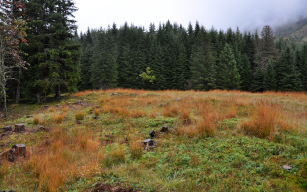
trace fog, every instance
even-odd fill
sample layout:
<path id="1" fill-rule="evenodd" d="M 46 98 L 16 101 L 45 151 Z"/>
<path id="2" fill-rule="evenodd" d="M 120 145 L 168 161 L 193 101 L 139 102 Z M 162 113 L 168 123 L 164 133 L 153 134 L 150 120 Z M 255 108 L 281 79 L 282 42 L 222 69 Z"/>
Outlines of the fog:
<path id="1" fill-rule="evenodd" d="M 129 25 L 132 23 L 136 26 L 144 26 L 147 30 L 151 22 L 156 24 L 156 29 L 160 23 L 165 23 L 168 19 L 172 23 L 177 23 L 187 27 L 190 21 L 194 27 L 196 21 L 209 30 L 212 26 L 217 29 L 227 30 L 230 27 L 234 29 L 238 27 L 242 31 L 260 29 L 265 25 L 271 25 L 273 28 L 290 22 L 296 21 L 300 18 L 307 17 L 307 0 L 213 0 L 157 0 L 153 1 L 147 0 L 114 0 L 110 1 L 98 0 L 75 0 L 76 6 L 79 10 L 75 14 L 75 18 L 80 31 L 85 32 L 88 28 L 106 28 L 115 22 L 119 28 L 127 21 Z"/>

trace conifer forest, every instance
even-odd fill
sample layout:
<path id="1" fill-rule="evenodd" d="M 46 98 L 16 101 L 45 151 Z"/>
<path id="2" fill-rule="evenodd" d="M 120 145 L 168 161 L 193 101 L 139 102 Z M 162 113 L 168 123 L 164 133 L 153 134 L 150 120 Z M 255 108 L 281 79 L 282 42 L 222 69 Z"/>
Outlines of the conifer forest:
<path id="1" fill-rule="evenodd" d="M 126 23 L 120 27 L 115 23 L 106 29 L 89 29 L 85 32 L 78 34 L 73 15 L 77 9 L 72 1 L 43 1 L 32 0 L 28 1 L 4 1 L 1 5 L 1 67 L 8 73 L 1 74 L 2 94 L 5 90 L 6 97 L 18 103 L 20 100 L 38 102 L 45 100 L 47 95 L 52 94 L 60 95 L 64 92 L 74 92 L 87 89 L 129 88 L 151 90 L 166 90 L 170 89 L 183 90 L 211 90 L 215 89 L 238 90 L 257 92 L 269 91 L 307 91 L 307 45 L 280 38 L 276 39 L 272 28 L 266 24 L 260 32 L 242 31 L 230 28 L 225 31 L 198 25 L 198 22 L 191 24 L 186 29 L 179 24 L 167 22 L 158 24 L 151 23 L 147 31 L 144 26 L 136 26 Z M 9 36 L 8 23 L 17 27 L 14 35 Z M 14 54 L 8 54 L 11 42 L 14 42 Z M 140 75 L 146 73 L 147 77 L 143 79 Z M 149 67 L 150 75 L 145 71 Z M 149 77 L 154 77 L 154 81 L 150 81 Z"/>

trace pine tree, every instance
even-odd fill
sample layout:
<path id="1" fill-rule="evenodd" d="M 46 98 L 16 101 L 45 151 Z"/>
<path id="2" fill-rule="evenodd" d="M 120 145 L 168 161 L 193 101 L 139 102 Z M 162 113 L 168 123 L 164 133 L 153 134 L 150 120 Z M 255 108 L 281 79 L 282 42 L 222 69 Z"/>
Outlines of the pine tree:
<path id="1" fill-rule="evenodd" d="M 240 89 L 240 77 L 239 72 L 236 66 L 236 62 L 230 46 L 229 44 L 226 44 L 222 53 L 220 56 L 218 65 L 217 66 L 217 78 L 216 76 L 218 88 L 231 90 L 234 89 Z"/>
<path id="2" fill-rule="evenodd" d="M 299 67 L 300 77 L 302 84 L 302 90 L 307 91 L 307 44 L 304 44 L 301 49 L 300 54 L 301 62 L 299 62 Z"/>
<path id="3" fill-rule="evenodd" d="M 275 70 L 274 67 L 273 61 L 274 60 L 270 59 L 267 65 L 265 72 L 263 86 L 264 84 L 264 90 L 266 90 L 275 91 L 277 87 L 276 76 Z"/>

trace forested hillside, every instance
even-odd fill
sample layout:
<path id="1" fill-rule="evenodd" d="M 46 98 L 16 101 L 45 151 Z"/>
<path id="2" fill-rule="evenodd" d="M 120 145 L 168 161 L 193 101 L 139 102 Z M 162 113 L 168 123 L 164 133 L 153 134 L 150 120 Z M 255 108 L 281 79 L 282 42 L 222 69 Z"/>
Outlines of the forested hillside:
<path id="1" fill-rule="evenodd" d="M 195 26 L 189 25 L 188 30 L 177 24 L 168 22 L 161 24 L 156 28 L 152 23 L 147 31 L 142 27 L 130 26 L 126 23 L 118 29 L 115 23 L 107 29 L 92 29 L 80 35 L 80 42 L 82 46 L 82 55 L 80 64 L 81 72 L 81 80 L 78 85 L 80 90 L 89 88 L 100 89 L 119 87 L 157 90 L 170 89 L 194 89 L 201 90 L 220 89 L 254 91 L 278 90 L 283 91 L 297 91 L 306 90 L 307 48 L 306 44 L 301 45 L 282 38 L 276 40 L 273 31 L 270 26 L 264 26 L 260 34 L 247 32 L 243 33 L 239 30 L 228 29 L 227 31 L 217 30 L 213 28 L 207 29 L 196 22 Z M 144 73 L 149 66 L 152 73 L 156 78 L 152 83 L 141 78 L 140 74 Z"/>
<path id="2" fill-rule="evenodd" d="M 125 24 L 118 27 L 115 23 L 107 29 L 89 29 L 84 33 L 78 34 L 73 15 L 77 9 L 72 0 L 62 1 L 58 0 L 50 1 L 40 1 L 36 0 L 18 1 L 5 0 L 1 5 L 1 10 L 10 10 L 1 12 L 1 26 L 7 26 L 1 28 L 1 40 L 3 40 L 1 51 L 1 65 L 5 72 L 1 77 L 3 98 L 7 98 L 17 103 L 21 100 L 27 102 L 40 102 L 46 100 L 46 96 L 52 94 L 59 96 L 64 92 L 74 92 L 87 89 L 104 89 L 120 87 L 125 88 L 159 90 L 172 89 L 185 90 L 189 89 L 202 90 L 222 89 L 251 91 L 256 92 L 269 90 L 282 91 L 307 91 L 307 44 L 298 44 L 284 38 L 276 39 L 273 31 L 270 26 L 264 26 L 261 32 L 243 32 L 238 29 L 218 30 L 213 28 L 208 29 L 198 24 L 190 25 L 186 28 L 179 24 L 167 22 L 157 25 L 151 23 L 148 30 L 143 27 Z M 13 41 L 15 54 L 3 54 L 9 53 Z M 15 31 L 14 35 L 9 31 Z"/>
<path id="3" fill-rule="evenodd" d="M 280 26 L 276 28 L 276 36 L 279 37 L 287 38 L 297 42 L 307 42 L 307 18 L 303 18 L 295 22 Z"/>

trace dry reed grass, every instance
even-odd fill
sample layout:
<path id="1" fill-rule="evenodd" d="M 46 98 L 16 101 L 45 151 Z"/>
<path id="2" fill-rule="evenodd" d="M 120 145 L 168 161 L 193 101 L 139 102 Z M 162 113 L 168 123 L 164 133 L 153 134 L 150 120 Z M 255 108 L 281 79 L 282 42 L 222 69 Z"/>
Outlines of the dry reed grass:
<path id="1" fill-rule="evenodd" d="M 141 158 L 143 153 L 143 147 L 140 139 L 138 139 L 135 137 L 131 138 L 129 138 L 129 150 L 131 154 L 131 157 L 135 159 Z"/>
<path id="2" fill-rule="evenodd" d="M 277 119 L 277 106 L 267 102 L 266 103 L 262 102 L 264 103 L 259 103 L 256 107 L 256 112 L 250 121 L 244 122 L 240 125 L 242 129 L 245 133 L 253 135 L 260 138 L 268 138 L 271 140 L 273 139 L 275 132 L 275 126 Z"/>
<path id="3" fill-rule="evenodd" d="M 62 123 L 64 119 L 65 115 L 66 114 L 54 114 L 53 117 L 53 121 L 58 124 Z"/>
<path id="4" fill-rule="evenodd" d="M 39 125 L 40 124 L 40 120 L 39 117 L 34 117 L 33 120 L 33 124 L 35 125 Z"/>
<path id="5" fill-rule="evenodd" d="M 169 104 L 171 105 L 167 105 L 164 109 L 162 113 L 163 116 L 166 117 L 175 117 L 177 116 L 179 112 L 178 107 L 174 104 Z"/>
<path id="6" fill-rule="evenodd" d="M 93 111 L 95 116 L 99 116 L 99 115 L 101 111 L 99 108 L 95 108 L 94 111 Z"/>
<path id="7" fill-rule="evenodd" d="M 132 110 L 129 114 L 130 117 L 134 118 L 138 118 L 146 116 L 146 113 L 144 111 L 138 110 Z"/>

